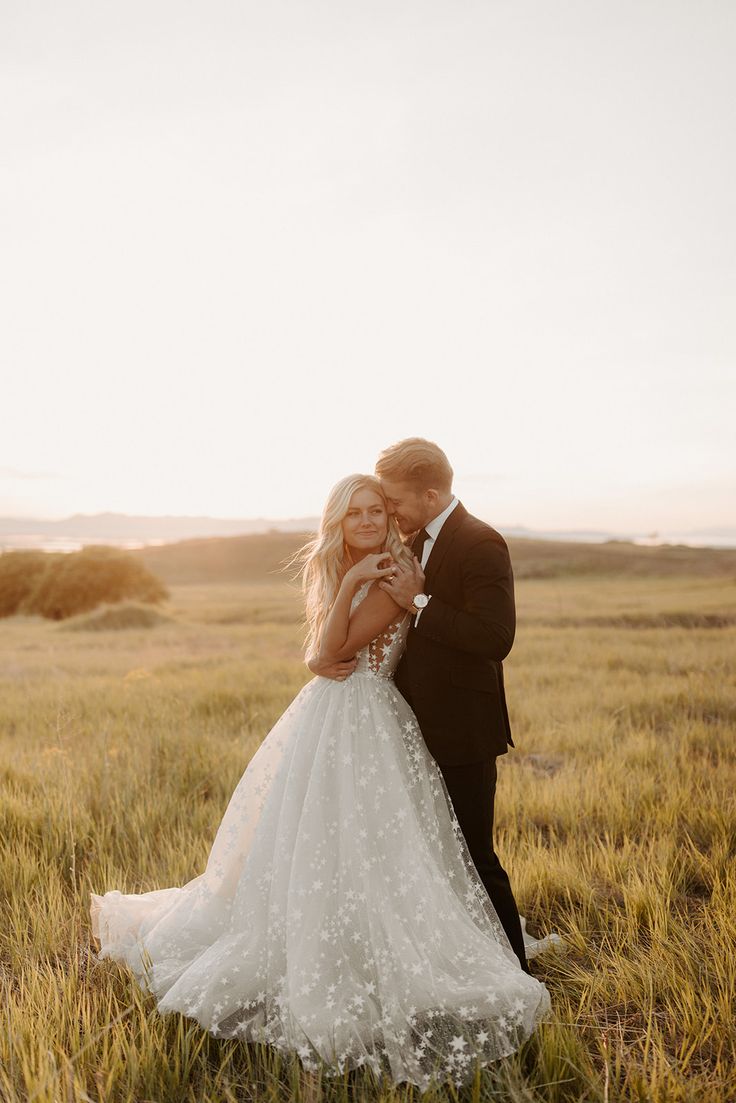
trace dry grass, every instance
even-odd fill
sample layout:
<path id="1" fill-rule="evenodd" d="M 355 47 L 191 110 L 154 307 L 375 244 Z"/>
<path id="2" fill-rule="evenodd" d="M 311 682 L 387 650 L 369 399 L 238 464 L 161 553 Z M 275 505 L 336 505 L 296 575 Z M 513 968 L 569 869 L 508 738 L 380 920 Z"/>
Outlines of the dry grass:
<path id="1" fill-rule="evenodd" d="M 517 749 L 501 760 L 497 818 L 499 843 L 531 930 L 559 930 L 569 949 L 538 959 L 537 971 L 551 990 L 555 1015 L 519 1054 L 480 1075 L 462 1098 L 517 1103 L 646 1100 L 718 1103 L 736 1098 L 734 999 L 736 992 L 736 759 L 735 728 L 736 586 L 726 577 L 609 578 L 572 576 L 519 582 L 520 627 L 506 677 Z M 124 969 L 93 957 L 87 907 L 89 889 L 135 891 L 181 883 L 200 871 L 231 791 L 261 739 L 309 674 L 300 662 L 299 594 L 283 584 L 235 584 L 174 586 L 161 624 L 75 633 L 41 619 L 16 617 L 3 622 L 0 709 L 0 993 L 4 1019 L 0 1039 L 0 1099 L 4 1101 L 134 1101 L 329 1100 L 398 1103 L 419 1093 L 375 1083 L 368 1072 L 327 1083 L 261 1048 L 216 1040 L 180 1016 L 161 1017 Z M 430 1102 L 456 1098 L 449 1087 L 428 1093 Z M 697 621 L 703 615 L 726 617 L 724 628 Z"/>
<path id="2" fill-rule="evenodd" d="M 109 605 L 105 604 L 93 612 L 68 618 L 63 626 L 66 631 L 98 631 L 127 630 L 137 628 L 149 628 L 164 623 L 167 619 L 150 606 L 132 602 L 122 602 Z"/>

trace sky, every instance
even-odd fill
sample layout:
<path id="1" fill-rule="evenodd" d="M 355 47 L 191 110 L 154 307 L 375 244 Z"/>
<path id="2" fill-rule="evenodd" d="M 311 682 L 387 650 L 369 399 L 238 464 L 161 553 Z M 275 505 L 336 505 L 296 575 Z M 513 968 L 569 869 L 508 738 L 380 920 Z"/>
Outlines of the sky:
<path id="1" fill-rule="evenodd" d="M 279 518 L 319 514 L 330 485 L 352 471 L 371 471 L 381 448 L 407 436 L 427 436 L 446 450 L 465 506 L 494 524 L 646 532 L 736 526 L 736 143 L 736 6 L 729 0 L 250 0 L 79 2 L 0 1 L 0 515 L 54 518 L 101 511 Z"/>

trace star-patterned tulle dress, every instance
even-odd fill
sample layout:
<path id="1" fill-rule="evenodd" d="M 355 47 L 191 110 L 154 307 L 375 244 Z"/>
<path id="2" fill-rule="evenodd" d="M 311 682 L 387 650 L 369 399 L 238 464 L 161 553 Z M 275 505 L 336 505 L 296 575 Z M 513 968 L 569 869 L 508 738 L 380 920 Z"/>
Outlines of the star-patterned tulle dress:
<path id="1" fill-rule="evenodd" d="M 516 1050 L 550 1008 L 545 985 L 522 971 L 472 863 L 437 766 L 426 748 L 412 711 L 391 680 L 407 638 L 408 615 L 359 653 L 357 669 L 344 683 L 318 676 L 307 683 L 268 734 L 238 783 L 217 832 L 204 872 L 184 885 L 138 894 L 91 894 L 92 929 L 101 945 L 99 955 L 128 965 L 143 988 L 155 995 L 158 1012 L 190 1016 L 217 1037 L 266 1042 L 287 1054 L 296 1052 L 306 1069 L 322 1068 L 329 1074 L 360 1067 L 426 1088 L 435 1079 L 464 1083 L 476 1069 Z M 366 582 L 352 599 L 354 608 L 369 590 Z"/>

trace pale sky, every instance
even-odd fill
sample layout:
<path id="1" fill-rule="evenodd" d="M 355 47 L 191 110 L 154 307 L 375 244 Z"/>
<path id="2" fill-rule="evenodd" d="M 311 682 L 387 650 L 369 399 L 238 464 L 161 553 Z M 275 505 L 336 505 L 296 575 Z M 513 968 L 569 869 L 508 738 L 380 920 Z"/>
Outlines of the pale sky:
<path id="1" fill-rule="evenodd" d="M 447 450 L 464 504 L 490 521 L 539 527 L 667 530 L 736 525 L 736 147 L 736 5 L 730 0 L 483 0 L 257 0 L 0 1 L 0 514 L 49 517 L 99 511 L 284 517 L 317 514 L 333 481 L 355 470 L 371 470 L 381 447 L 408 434 L 433 438 Z"/>

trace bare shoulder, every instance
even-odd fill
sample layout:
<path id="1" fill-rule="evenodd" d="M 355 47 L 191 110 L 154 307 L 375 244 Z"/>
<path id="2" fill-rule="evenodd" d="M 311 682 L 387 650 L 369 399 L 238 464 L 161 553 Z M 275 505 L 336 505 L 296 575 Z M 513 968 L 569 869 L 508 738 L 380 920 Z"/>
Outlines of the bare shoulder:
<path id="1" fill-rule="evenodd" d="M 376 619 L 381 620 L 385 618 L 387 623 L 398 613 L 402 613 L 406 611 L 394 601 L 392 597 L 374 582 L 369 589 L 366 596 L 360 603 L 351 617 L 351 621 L 360 620 Z"/>

